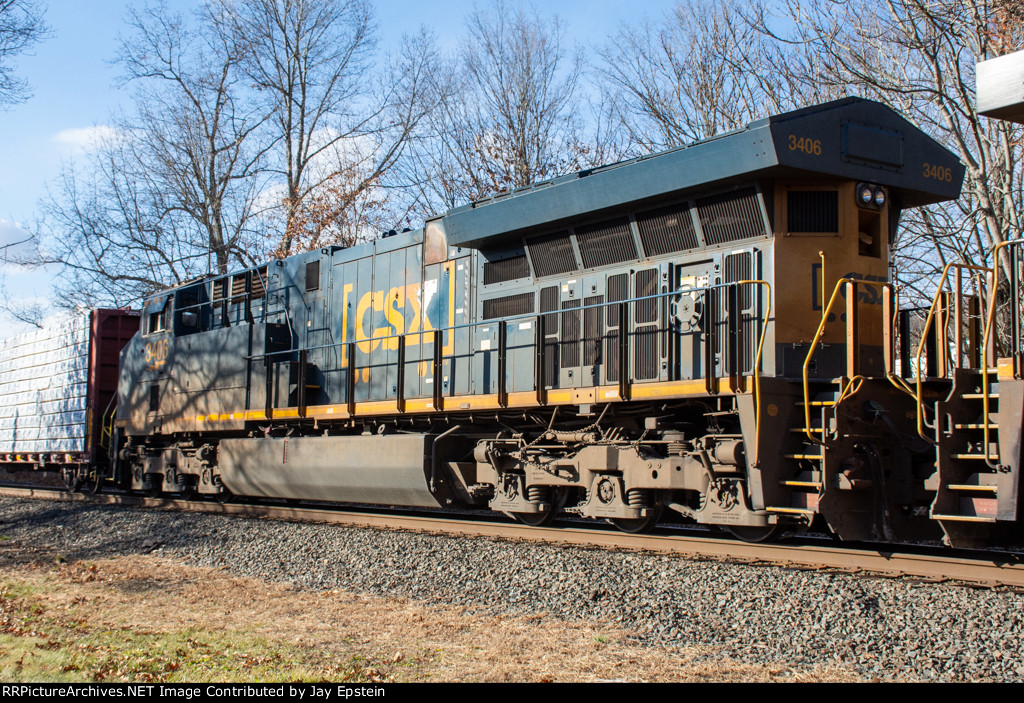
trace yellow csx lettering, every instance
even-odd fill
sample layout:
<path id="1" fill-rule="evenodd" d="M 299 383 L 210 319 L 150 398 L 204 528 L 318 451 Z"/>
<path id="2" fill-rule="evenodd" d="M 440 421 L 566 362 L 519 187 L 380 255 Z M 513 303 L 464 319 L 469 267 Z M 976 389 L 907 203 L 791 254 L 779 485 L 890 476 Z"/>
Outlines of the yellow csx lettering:
<path id="1" fill-rule="evenodd" d="M 380 346 L 392 350 L 397 350 L 400 342 L 398 335 L 432 331 L 434 327 L 428 317 L 426 311 L 421 309 L 420 292 L 420 283 L 416 283 L 401 287 L 395 287 L 385 292 L 381 290 L 364 293 L 357 304 L 354 325 L 355 340 L 360 351 L 368 354 Z M 381 317 L 370 312 L 381 313 L 387 325 L 372 327 L 372 319 Z M 407 346 L 419 344 L 420 337 L 417 335 L 408 337 Z M 405 315 L 406 307 L 411 308 L 410 314 Z"/>
<path id="2" fill-rule="evenodd" d="M 164 365 L 167 359 L 169 348 L 169 340 L 164 339 L 146 343 L 144 350 L 144 356 L 147 366 L 153 368 L 157 368 Z"/>

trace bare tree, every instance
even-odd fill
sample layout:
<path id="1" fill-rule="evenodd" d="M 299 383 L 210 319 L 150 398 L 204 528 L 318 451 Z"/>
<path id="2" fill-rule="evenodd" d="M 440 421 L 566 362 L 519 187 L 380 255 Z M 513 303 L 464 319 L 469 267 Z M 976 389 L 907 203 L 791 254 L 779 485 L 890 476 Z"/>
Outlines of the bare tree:
<path id="1" fill-rule="evenodd" d="M 134 303 L 155 290 L 193 278 L 203 273 L 206 267 L 206 253 L 194 248 L 190 233 L 182 229 L 183 221 L 171 215 L 174 207 L 160 181 L 127 135 L 118 133 L 105 138 L 96 151 L 88 155 L 85 165 L 68 164 L 42 206 L 40 263 L 58 263 L 65 269 L 55 286 L 56 304 L 67 307 L 120 306 Z"/>
<path id="2" fill-rule="evenodd" d="M 48 30 L 43 20 L 44 11 L 42 5 L 35 0 L 0 0 L 0 107 L 8 106 L 25 100 L 28 96 L 28 87 L 25 81 L 15 76 L 11 60 L 16 56 L 23 53 L 42 40 Z"/>
<path id="3" fill-rule="evenodd" d="M 43 305 L 36 299 L 21 299 L 11 296 L 7 289 L 7 273 L 16 271 L 23 266 L 23 260 L 33 260 L 35 236 L 15 224 L 0 222 L 0 313 L 17 322 L 41 328 L 41 321 L 44 315 Z"/>
<path id="4" fill-rule="evenodd" d="M 195 16 L 191 22 L 159 5 L 130 12 L 130 36 L 123 41 L 118 59 L 127 82 L 134 87 L 135 112 L 118 118 L 83 164 L 70 164 L 43 207 L 41 260 L 63 263 L 69 273 L 57 284 L 61 302 L 73 304 L 127 304 L 157 288 L 209 273 L 225 272 L 233 265 L 256 263 L 267 255 L 263 232 L 254 229 L 262 150 L 252 140 L 263 119 L 239 94 L 239 47 L 222 41 L 216 32 L 201 31 L 208 16 Z"/>
<path id="5" fill-rule="evenodd" d="M 197 227 L 204 240 L 195 242 L 212 256 L 211 271 L 225 273 L 231 260 L 250 261 L 255 237 L 263 234 L 251 232 L 262 158 L 267 148 L 256 144 L 253 137 L 265 119 L 238 86 L 243 77 L 238 68 L 243 49 L 212 31 L 207 8 L 201 9 L 199 32 L 193 32 L 182 16 L 171 12 L 163 4 L 130 13 L 131 38 L 123 41 L 118 59 L 126 79 L 136 86 L 135 102 L 138 113 L 128 126 L 141 153 L 175 196 L 174 208 Z"/>
<path id="6" fill-rule="evenodd" d="M 37 299 L 12 298 L 7 291 L 5 278 L 0 274 L 0 310 L 9 318 L 24 325 L 42 329 L 46 310 L 44 305 Z"/>
<path id="7" fill-rule="evenodd" d="M 503 1 L 474 12 L 468 19 L 463 52 L 446 62 L 442 70 L 448 79 L 444 84 L 445 101 L 428 115 L 429 134 L 407 166 L 412 180 L 419 186 L 424 210 L 452 207 L 494 192 L 525 186 L 588 164 L 589 148 L 583 135 L 581 79 L 583 60 L 580 50 L 566 47 L 562 22 L 556 17 L 545 17 L 521 7 L 513 9 Z"/>
<path id="8" fill-rule="evenodd" d="M 683 0 L 660 26 L 626 27 L 600 54 L 606 97 L 637 150 L 652 150 L 682 144 L 740 126 L 757 117 L 847 95 L 861 95 L 889 105 L 958 154 L 968 168 L 963 197 L 955 203 L 905 213 L 894 248 L 905 290 L 917 298 L 930 298 L 938 270 L 949 261 L 986 261 L 994 244 L 1021 235 L 1021 208 L 1024 204 L 1021 159 L 1022 132 L 1020 127 L 979 117 L 975 111 L 974 62 L 1021 47 L 1024 11 L 1019 0 L 850 0 L 846 2 L 787 0 L 746 3 L 724 0 L 711 8 Z"/>
<path id="9" fill-rule="evenodd" d="M 909 290 L 929 299 L 937 270 L 948 261 L 971 262 L 990 261 L 993 245 L 1022 235 L 1021 211 L 1024 206 L 1024 170 L 1021 165 L 1023 132 L 1019 126 L 978 116 L 976 109 L 974 63 L 1019 48 L 1024 37 L 1024 13 L 1018 0 L 854 0 L 844 3 L 819 3 L 802 0 L 788 0 L 776 12 L 792 19 L 795 30 L 785 34 L 772 29 L 779 24 L 763 4 L 747 18 L 762 34 L 784 46 L 811 47 L 812 53 L 790 54 L 784 69 L 790 79 L 806 88 L 812 82 L 832 92 L 857 94 L 888 104 L 953 150 L 967 167 L 963 196 L 954 204 L 906 213 L 896 251 Z"/>
<path id="10" fill-rule="evenodd" d="M 644 153 L 683 145 L 742 126 L 759 117 L 825 98 L 812 82 L 796 82 L 784 71 L 776 70 L 782 57 L 772 43 L 746 21 L 742 13 L 746 5 L 735 0 L 720 0 L 712 4 L 683 0 L 657 24 L 647 21 L 635 26 L 624 26 L 598 53 L 600 59 L 597 68 L 605 103 L 612 106 L 611 116 L 623 129 L 634 153 Z"/>
<path id="11" fill-rule="evenodd" d="M 273 130 L 269 137 L 275 147 L 276 157 L 270 167 L 282 183 L 285 227 L 276 251 L 281 257 L 295 250 L 308 219 L 302 212 L 303 202 L 323 186 L 336 187 L 342 174 L 349 183 L 341 197 L 353 201 L 369 188 L 375 187 L 400 155 L 418 121 L 431 106 L 424 69 L 433 55 L 427 35 L 409 40 L 402 59 L 390 63 L 391 69 L 375 76 L 371 66 L 375 47 L 375 28 L 368 0 L 220 0 L 217 13 L 221 33 L 245 49 L 243 68 L 258 93 L 263 96 Z"/>

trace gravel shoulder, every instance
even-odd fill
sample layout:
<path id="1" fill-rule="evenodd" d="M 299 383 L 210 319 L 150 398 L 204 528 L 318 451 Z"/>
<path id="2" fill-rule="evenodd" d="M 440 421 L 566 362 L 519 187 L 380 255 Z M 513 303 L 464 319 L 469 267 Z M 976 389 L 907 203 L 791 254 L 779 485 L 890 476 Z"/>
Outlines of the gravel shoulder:
<path id="1" fill-rule="evenodd" d="M 0 569 L 5 580 L 46 582 L 47 602 L 54 608 L 79 608 L 98 622 L 158 630 L 204 623 L 291 643 L 316 656 L 307 663 L 328 678 L 346 662 L 361 661 L 381 680 L 502 681 L 793 681 L 891 680 L 1024 681 L 1024 594 L 910 581 L 687 560 L 672 556 L 628 553 L 185 513 L 151 512 L 121 507 L 0 498 Z"/>

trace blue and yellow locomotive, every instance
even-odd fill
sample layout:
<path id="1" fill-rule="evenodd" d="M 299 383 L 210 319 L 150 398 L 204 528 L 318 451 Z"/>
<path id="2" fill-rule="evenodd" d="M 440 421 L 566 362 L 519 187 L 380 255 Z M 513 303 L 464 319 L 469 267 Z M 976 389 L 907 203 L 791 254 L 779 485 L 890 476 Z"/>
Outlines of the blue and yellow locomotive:
<path id="1" fill-rule="evenodd" d="M 697 144 L 555 179 L 457 208 L 412 230 L 349 248 L 330 247 L 160 292 L 144 301 L 141 330 L 122 353 L 117 422 L 118 450 L 108 480 L 140 491 L 255 496 L 404 506 L 487 507 L 538 525 L 563 512 L 610 521 L 626 531 L 641 531 L 672 515 L 757 540 L 819 519 L 844 540 L 947 536 L 959 545 L 995 541 L 1017 521 L 1020 421 L 997 423 L 998 405 L 1021 395 L 1013 361 L 997 362 L 977 331 L 952 341 L 953 309 L 984 319 L 984 301 L 944 298 L 933 310 L 919 350 L 898 337 L 897 297 L 890 283 L 889 250 L 903 209 L 957 198 L 965 169 L 953 155 L 896 113 L 877 103 L 851 98 L 772 117 Z M 979 441 L 987 442 L 981 458 L 967 458 Z"/>

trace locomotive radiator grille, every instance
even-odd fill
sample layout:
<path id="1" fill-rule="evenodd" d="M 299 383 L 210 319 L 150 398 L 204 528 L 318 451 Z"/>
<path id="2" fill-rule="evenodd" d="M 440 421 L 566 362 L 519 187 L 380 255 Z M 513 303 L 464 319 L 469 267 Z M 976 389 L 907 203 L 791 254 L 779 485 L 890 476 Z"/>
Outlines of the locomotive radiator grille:
<path id="1" fill-rule="evenodd" d="M 748 238 L 767 235 L 756 189 L 751 186 L 737 191 L 699 199 L 697 205 L 701 227 L 707 244 L 716 245 Z"/>
<path id="2" fill-rule="evenodd" d="M 636 219 L 642 242 L 646 255 L 650 257 L 693 249 L 699 247 L 691 216 L 690 210 L 685 204 L 672 206 L 638 214 Z"/>
<path id="3" fill-rule="evenodd" d="M 584 267 L 590 268 L 618 263 L 638 258 L 628 219 L 623 217 L 618 219 L 585 227 L 574 228 Z"/>
<path id="4" fill-rule="evenodd" d="M 539 237 L 528 240 L 527 245 L 536 275 L 542 277 L 567 273 L 577 270 L 577 266 L 570 236 L 567 232 Z"/>
<path id="5" fill-rule="evenodd" d="M 659 336 L 658 325 L 648 323 L 657 323 L 662 302 L 657 298 L 650 298 L 645 300 L 637 300 L 634 304 L 634 319 L 636 326 L 632 333 L 634 352 L 634 375 L 637 380 L 646 380 L 657 379 L 660 359 L 659 350 Z M 647 269 L 636 273 L 635 279 L 635 298 L 641 298 L 658 294 L 658 269 Z"/>

